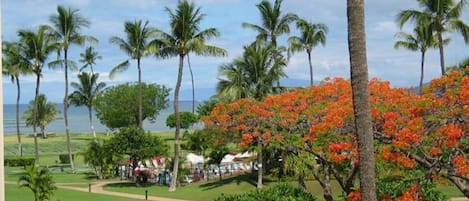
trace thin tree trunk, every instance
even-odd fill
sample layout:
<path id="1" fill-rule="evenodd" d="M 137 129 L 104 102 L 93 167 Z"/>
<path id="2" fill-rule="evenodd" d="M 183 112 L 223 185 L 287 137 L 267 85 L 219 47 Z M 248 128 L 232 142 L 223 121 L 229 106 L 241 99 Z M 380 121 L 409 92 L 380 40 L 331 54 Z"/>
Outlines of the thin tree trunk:
<path id="1" fill-rule="evenodd" d="M 444 52 L 444 44 L 441 31 L 437 31 L 438 42 L 439 48 L 440 60 L 440 64 L 441 72 L 442 76 L 446 75 L 445 69 Z"/>
<path id="2" fill-rule="evenodd" d="M 97 138 L 93 123 L 92 112 L 92 106 L 89 106 L 88 108 L 89 118 L 90 128 L 93 135 L 94 140 L 97 142 Z"/>
<path id="3" fill-rule="evenodd" d="M 302 189 L 306 191 L 307 189 L 307 187 L 305 181 L 305 174 L 304 170 L 300 172 L 298 176 L 298 184 Z"/>
<path id="4" fill-rule="evenodd" d="M 169 190 L 171 192 L 176 191 L 177 179 L 179 164 L 179 146 L 180 124 L 179 103 L 179 92 L 180 90 L 183 73 L 183 69 L 184 55 L 180 55 L 179 58 L 179 65 L 177 81 L 174 96 L 174 104 L 175 120 L 176 124 L 175 129 L 174 153 L 173 168 L 173 176 L 171 182 L 171 184 Z"/>
<path id="5" fill-rule="evenodd" d="M 376 184 L 373 137 L 371 119 L 371 114 L 368 85 L 368 72 L 366 52 L 365 21 L 364 0 L 347 0 L 348 32 L 349 51 L 350 55 L 351 77 L 355 122 L 355 126 L 358 140 L 359 166 L 360 186 L 361 198 L 365 201 L 376 201 Z"/>
<path id="6" fill-rule="evenodd" d="M 257 148 L 258 156 L 257 154 L 258 171 L 258 175 L 257 188 L 259 189 L 263 187 L 263 153 L 262 149 L 263 149 L 262 145 L 261 136 L 258 136 L 257 144 Z"/>
<path id="7" fill-rule="evenodd" d="M 18 154 L 21 156 L 23 156 L 22 142 L 21 139 L 20 128 L 19 123 L 20 119 L 19 110 L 20 92 L 20 88 L 19 77 L 17 76 L 15 76 L 16 83 L 17 87 L 17 91 L 16 108 L 16 129 L 17 133 L 18 149 Z"/>
<path id="8" fill-rule="evenodd" d="M 310 71 L 310 86 L 314 86 L 313 73 L 313 68 L 311 58 L 311 51 L 308 50 L 307 53 L 308 55 L 308 59 Z"/>
<path id="9" fill-rule="evenodd" d="M 422 95 L 423 84 L 424 76 L 424 67 L 425 55 L 425 51 L 420 52 L 422 53 L 421 56 L 421 72 L 419 84 L 419 94 Z"/>
<path id="10" fill-rule="evenodd" d="M 193 72 L 191 66 L 189 54 L 187 54 L 187 57 L 188 65 L 191 77 L 192 91 L 192 113 L 195 113 L 195 94 L 194 83 L 194 79 Z"/>
<path id="11" fill-rule="evenodd" d="M 330 180 L 330 173 L 329 164 L 325 163 L 322 163 L 324 164 L 320 164 L 324 167 L 324 178 L 321 178 L 320 174 L 318 171 L 314 171 L 313 175 L 315 178 L 319 183 L 323 190 L 323 196 L 326 201 L 333 201 L 332 190 Z"/>
<path id="12" fill-rule="evenodd" d="M 40 81 L 41 70 L 38 70 L 37 75 L 36 82 L 36 86 L 34 102 L 33 117 L 33 129 L 34 143 L 35 159 L 35 163 L 38 164 L 39 164 L 39 153 L 38 148 L 37 131 L 36 120 L 37 118 L 38 102 L 39 91 Z"/>
<path id="13" fill-rule="evenodd" d="M 67 56 L 68 52 L 67 48 L 64 49 L 65 75 L 65 94 L 63 102 L 64 106 L 64 118 L 66 135 L 67 145 L 67 149 L 69 157 L 70 163 L 71 172 L 74 173 L 75 171 L 74 167 L 74 163 L 72 155 L 71 144 L 71 140 L 69 128 L 68 119 L 68 63 Z"/>
<path id="14" fill-rule="evenodd" d="M 139 106 L 138 110 L 138 126 L 143 129 L 143 117 L 142 100 L 142 90 L 141 73 L 140 58 L 137 59 L 138 77 L 139 91 L 138 100 L 139 98 L 138 102 Z"/>

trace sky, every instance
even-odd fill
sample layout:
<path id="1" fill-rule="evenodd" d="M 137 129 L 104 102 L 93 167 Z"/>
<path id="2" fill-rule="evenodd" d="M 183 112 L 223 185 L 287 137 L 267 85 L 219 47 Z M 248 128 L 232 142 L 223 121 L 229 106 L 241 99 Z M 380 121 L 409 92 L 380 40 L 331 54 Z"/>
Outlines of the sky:
<path id="1" fill-rule="evenodd" d="M 16 41 L 18 29 L 36 30 L 37 26 L 43 24 L 50 24 L 49 17 L 56 13 L 57 4 L 79 10 L 80 14 L 91 22 L 91 26 L 82 30 L 82 34 L 94 36 L 100 42 L 93 46 L 103 58 L 97 61 L 94 70 L 100 73 L 100 80 L 110 86 L 137 80 L 136 62 L 132 61 L 128 70 L 119 74 L 113 79 L 109 79 L 109 70 L 129 57 L 120 51 L 117 45 L 108 43 L 111 36 L 124 37 L 124 22 L 138 20 L 149 21 L 150 26 L 169 32 L 169 18 L 165 8 L 175 9 L 177 0 L 17 0 L 2 0 L 3 41 Z M 229 62 L 242 54 L 243 47 L 255 40 L 256 32 L 250 29 L 242 28 L 241 23 L 246 22 L 260 25 L 260 15 L 256 7 L 260 0 L 192 0 L 206 15 L 201 25 L 201 29 L 216 28 L 221 33 L 220 37 L 206 42 L 209 44 L 221 47 L 228 51 L 228 57 L 205 57 L 190 55 L 195 80 L 196 100 L 208 100 L 215 92 L 216 85 L 219 80 L 218 67 Z M 397 40 L 395 34 L 401 31 L 395 22 L 396 14 L 403 9 L 420 9 L 415 0 L 372 1 L 368 0 L 365 7 L 368 68 L 370 78 L 378 77 L 383 80 L 389 80 L 394 87 L 418 86 L 420 63 L 420 53 L 402 49 L 398 50 L 394 49 L 394 44 Z M 282 6 L 284 13 L 290 12 L 315 23 L 325 23 L 329 29 L 326 46 L 317 46 L 313 51 L 312 58 L 316 82 L 328 77 L 350 77 L 347 34 L 346 0 L 284 0 Z M 176 81 L 178 61 L 176 57 L 164 60 L 146 56 L 142 61 L 142 82 L 155 83 L 174 89 Z M 291 58 L 286 69 L 287 78 L 281 81 L 282 85 L 295 86 L 306 86 L 309 82 L 309 70 L 306 52 L 298 52 Z M 40 92 L 46 94 L 49 101 L 62 102 L 64 95 L 64 73 L 62 69 L 46 69 L 41 79 Z M 453 39 L 445 49 L 446 65 L 453 65 L 468 57 L 469 47 L 458 34 L 454 33 L 445 36 Z M 425 83 L 440 75 L 438 50 L 430 50 L 427 54 L 425 74 Z M 24 76 L 19 78 L 21 83 L 21 103 L 27 103 L 34 98 L 35 76 Z M 16 86 L 8 78 L 4 78 L 4 103 L 13 105 L 16 101 Z M 191 100 L 191 81 L 186 62 L 185 65 L 180 100 Z M 72 46 L 69 51 L 70 59 L 77 61 L 80 53 L 84 52 L 86 46 Z M 462 19 L 469 24 L 469 7 L 465 7 Z M 281 36 L 279 44 L 286 45 L 287 36 Z M 69 76 L 72 82 L 76 80 L 77 72 L 72 72 Z M 412 26 L 404 26 L 403 31 L 410 32 Z M 293 24 L 291 35 L 298 35 Z M 57 58 L 54 53 L 49 60 Z"/>

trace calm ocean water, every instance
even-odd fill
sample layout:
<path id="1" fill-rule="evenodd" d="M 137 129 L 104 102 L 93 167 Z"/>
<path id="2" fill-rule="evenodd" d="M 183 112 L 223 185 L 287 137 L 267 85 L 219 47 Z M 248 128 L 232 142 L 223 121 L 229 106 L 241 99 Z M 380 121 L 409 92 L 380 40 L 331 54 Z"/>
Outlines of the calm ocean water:
<path id="1" fill-rule="evenodd" d="M 82 107 L 70 106 L 68 113 L 68 118 L 70 130 L 73 133 L 89 133 L 90 131 L 88 112 L 86 107 Z M 166 117 L 174 112 L 171 100 L 169 106 L 169 107 L 161 111 L 157 117 L 155 122 L 144 121 L 144 129 L 148 131 L 168 131 L 171 129 L 166 126 Z M 4 131 L 5 135 L 16 134 L 16 104 L 4 104 Z M 58 111 L 60 109 L 60 114 L 56 115 L 56 119 L 46 127 L 46 132 L 60 134 L 65 133 L 65 129 L 63 117 L 63 104 L 57 104 Z M 107 132 L 108 128 L 101 124 L 97 118 L 93 116 L 94 127 L 97 132 Z M 192 101 L 180 101 L 180 111 L 192 111 Z M 21 133 L 32 133 L 32 127 L 25 127 L 24 119 L 20 119 L 20 129 Z M 25 110 L 27 110 L 27 104 L 20 104 L 20 118 Z M 196 107 L 200 103 L 196 102 Z"/>

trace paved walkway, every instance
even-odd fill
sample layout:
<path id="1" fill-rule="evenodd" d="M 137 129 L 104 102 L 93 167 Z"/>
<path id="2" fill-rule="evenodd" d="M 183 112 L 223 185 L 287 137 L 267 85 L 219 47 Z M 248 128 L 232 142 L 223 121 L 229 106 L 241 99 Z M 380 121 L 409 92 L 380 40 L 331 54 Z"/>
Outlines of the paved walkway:
<path id="1" fill-rule="evenodd" d="M 106 191 L 102 188 L 106 185 L 114 183 L 121 183 L 120 181 L 118 182 L 102 182 L 96 183 L 91 186 L 91 193 L 102 194 L 115 196 L 124 197 L 128 198 L 145 200 L 145 196 L 143 195 L 132 194 L 126 193 L 116 192 Z M 147 200 L 156 201 L 187 201 L 185 200 L 176 199 L 160 197 L 152 196 L 148 196 Z M 89 188 L 82 188 L 78 187 L 66 186 L 58 184 L 57 187 L 60 188 L 64 189 L 80 191 L 85 192 L 89 192 Z"/>

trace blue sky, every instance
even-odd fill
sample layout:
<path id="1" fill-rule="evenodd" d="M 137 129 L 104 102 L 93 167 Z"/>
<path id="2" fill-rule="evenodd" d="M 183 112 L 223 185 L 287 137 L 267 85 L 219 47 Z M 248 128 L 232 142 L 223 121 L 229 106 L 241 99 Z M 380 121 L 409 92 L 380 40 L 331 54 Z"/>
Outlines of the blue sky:
<path id="1" fill-rule="evenodd" d="M 92 22 L 90 27 L 81 33 L 95 36 L 100 42 L 94 47 L 103 57 L 94 68 L 100 73 L 100 78 L 110 86 L 125 82 L 132 82 L 137 80 L 135 61 L 127 71 L 118 75 L 112 81 L 108 77 L 108 72 L 117 64 L 128 58 L 117 46 L 108 42 L 110 37 L 115 36 L 124 37 L 123 26 L 124 21 L 148 20 L 152 26 L 169 32 L 168 17 L 164 7 L 175 8 L 177 0 L 19 0 L 2 0 L 3 37 L 5 41 L 17 41 L 17 29 L 34 29 L 41 24 L 49 24 L 49 16 L 56 13 L 57 4 L 78 9 L 81 14 Z M 243 46 L 253 41 L 256 34 L 253 30 L 242 28 L 241 23 L 246 22 L 259 24 L 260 16 L 255 5 L 261 2 L 256 0 L 193 0 L 206 15 L 201 28 L 215 27 L 221 32 L 221 37 L 208 42 L 228 50 L 228 57 L 198 57 L 192 54 L 191 61 L 194 72 L 197 100 L 206 100 L 215 93 L 215 88 L 218 81 L 218 66 L 231 61 L 242 53 Z M 366 2 L 366 18 L 368 61 L 370 77 L 376 77 L 391 81 L 393 86 L 417 86 L 419 76 L 420 54 L 406 50 L 396 50 L 392 47 L 397 39 L 393 36 L 400 30 L 395 22 L 395 16 L 401 9 L 419 8 L 415 0 L 370 1 Z M 313 65 L 315 69 L 315 80 L 319 81 L 327 77 L 342 77 L 349 78 L 349 64 L 347 40 L 346 0 L 283 0 L 283 8 L 285 12 L 292 12 L 315 23 L 325 23 L 329 28 L 326 47 L 320 46 L 313 50 Z M 142 60 L 143 81 L 161 84 L 174 89 L 177 75 L 177 58 L 163 60 L 147 57 Z M 305 53 L 297 53 L 290 61 L 286 70 L 288 77 L 283 83 L 296 86 L 306 86 L 309 80 L 307 57 Z M 41 81 L 40 92 L 46 94 L 51 101 L 60 102 L 64 95 L 64 76 L 61 70 L 46 70 Z M 459 35 L 451 34 L 452 41 L 446 48 L 445 56 L 447 65 L 455 64 L 468 56 L 469 48 Z M 437 50 L 429 50 L 426 62 L 425 82 L 439 75 L 439 60 Z M 34 99 L 35 77 L 20 77 L 22 84 L 22 104 Z M 16 86 L 4 77 L 4 103 L 15 103 L 16 93 Z M 191 88 L 189 72 L 185 69 L 180 100 L 191 100 Z M 84 51 L 85 47 L 72 46 L 70 50 L 71 59 L 77 60 L 80 53 Z M 464 11 L 463 20 L 469 24 L 469 10 L 467 6 Z M 70 74 L 72 81 L 76 81 L 76 71 Z M 408 32 L 410 27 L 403 27 Z M 285 41 L 287 37 L 279 39 Z"/>

